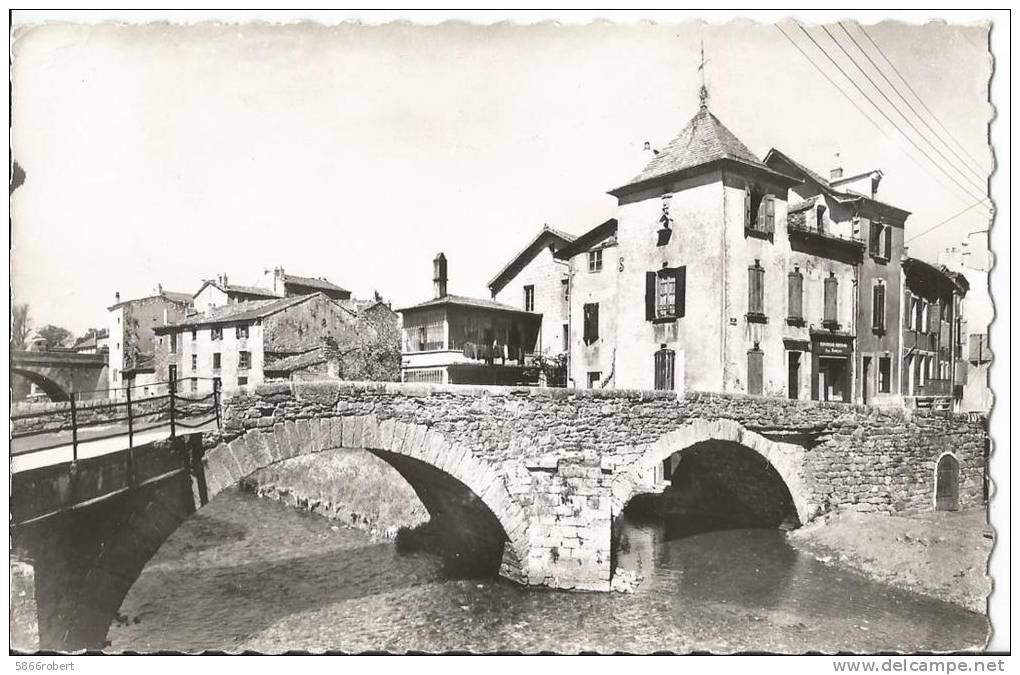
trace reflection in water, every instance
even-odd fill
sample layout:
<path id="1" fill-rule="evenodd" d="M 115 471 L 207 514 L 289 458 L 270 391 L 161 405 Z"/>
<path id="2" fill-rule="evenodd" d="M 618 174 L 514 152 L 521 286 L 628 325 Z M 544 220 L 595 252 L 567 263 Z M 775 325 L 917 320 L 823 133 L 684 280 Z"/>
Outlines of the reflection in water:
<path id="1" fill-rule="evenodd" d="M 438 558 L 423 554 L 398 554 L 393 542 L 376 542 L 362 532 L 336 528 L 326 519 L 235 491 L 225 491 L 169 539 L 139 578 L 120 609 L 128 621 L 109 630 L 112 650 L 212 649 L 278 652 L 289 650 L 421 650 L 624 651 L 759 650 L 789 652 L 817 651 L 943 650 L 973 647 L 984 641 L 987 624 L 981 616 L 825 566 L 787 546 L 782 531 L 741 529 L 696 533 L 679 527 L 627 521 L 620 528 L 618 566 L 639 571 L 645 578 L 635 594 L 577 593 L 523 588 L 503 580 L 452 580 L 444 578 Z M 195 546 L 196 539 L 208 543 L 219 526 L 225 534 L 217 546 Z"/>

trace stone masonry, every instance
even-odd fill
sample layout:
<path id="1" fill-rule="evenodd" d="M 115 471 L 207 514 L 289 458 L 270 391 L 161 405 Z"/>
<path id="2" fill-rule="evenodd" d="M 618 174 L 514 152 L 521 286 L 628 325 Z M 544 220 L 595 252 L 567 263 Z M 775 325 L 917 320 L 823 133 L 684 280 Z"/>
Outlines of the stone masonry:
<path id="1" fill-rule="evenodd" d="M 783 480 L 801 524 L 834 509 L 889 512 L 933 509 L 935 464 L 948 451 L 959 459 L 961 505 L 977 505 L 982 499 L 985 433 L 983 422 L 959 416 L 929 417 L 841 404 L 691 392 L 679 399 L 673 392 L 446 386 L 326 381 L 270 384 L 235 391 L 225 397 L 222 441 L 204 455 L 205 471 L 210 496 L 258 468 L 289 456 L 339 447 L 365 448 L 394 463 L 426 502 L 434 479 L 413 467 L 425 464 L 465 486 L 477 498 L 474 508 L 483 512 L 473 524 L 494 523 L 504 544 L 501 574 L 524 583 L 574 589 L 607 590 L 611 580 L 611 524 L 633 495 L 661 490 L 655 471 L 663 460 L 688 448 L 720 441 L 741 446 L 766 460 Z M 463 520 L 471 504 L 432 500 L 435 512 L 456 511 Z"/>

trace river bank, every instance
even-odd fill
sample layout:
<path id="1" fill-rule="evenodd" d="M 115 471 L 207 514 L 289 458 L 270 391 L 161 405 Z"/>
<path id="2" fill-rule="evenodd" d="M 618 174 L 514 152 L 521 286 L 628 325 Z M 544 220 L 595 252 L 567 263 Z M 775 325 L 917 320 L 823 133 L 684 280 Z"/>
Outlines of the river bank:
<path id="1" fill-rule="evenodd" d="M 954 603 L 982 615 L 987 614 L 987 599 L 992 587 L 991 577 L 986 573 L 994 535 L 983 508 L 958 512 L 936 512 L 905 516 L 848 512 L 826 516 L 789 533 L 789 542 L 795 547 L 813 555 L 820 561 L 858 571 L 873 579 L 930 597 Z"/>
<path id="2" fill-rule="evenodd" d="M 245 491 L 341 522 L 345 525 L 378 536 L 393 539 L 400 527 L 412 528 L 429 521 L 428 513 L 409 484 L 387 463 L 364 450 L 338 449 L 293 458 L 267 467 L 243 479 L 240 487 Z"/>

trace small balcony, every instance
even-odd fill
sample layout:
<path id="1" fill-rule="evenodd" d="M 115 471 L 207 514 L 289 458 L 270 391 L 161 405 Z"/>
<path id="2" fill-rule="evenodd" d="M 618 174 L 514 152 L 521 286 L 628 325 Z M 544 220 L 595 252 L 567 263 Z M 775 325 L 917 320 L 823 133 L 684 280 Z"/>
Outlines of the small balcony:
<path id="1" fill-rule="evenodd" d="M 849 257 L 855 260 L 863 259 L 865 244 L 863 240 L 857 237 L 834 234 L 807 223 L 800 219 L 788 219 L 787 224 L 787 231 L 792 244 L 799 242 L 805 245 L 837 253 L 843 257 Z"/>

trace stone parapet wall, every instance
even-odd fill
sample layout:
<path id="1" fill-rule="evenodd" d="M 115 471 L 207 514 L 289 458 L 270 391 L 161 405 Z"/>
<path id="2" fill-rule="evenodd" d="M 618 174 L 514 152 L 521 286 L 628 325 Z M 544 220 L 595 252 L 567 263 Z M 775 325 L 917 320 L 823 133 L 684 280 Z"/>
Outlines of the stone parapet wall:
<path id="1" fill-rule="evenodd" d="M 11 410 L 12 433 L 16 435 L 66 431 L 72 429 L 71 402 L 14 403 Z M 127 416 L 128 408 L 124 399 L 97 399 L 75 402 L 75 416 L 79 427 L 121 422 Z M 169 420 L 169 404 L 167 395 L 133 401 L 131 407 L 132 417 L 138 426 Z M 215 413 L 209 394 L 193 395 L 177 393 L 175 402 L 177 414 L 182 418 Z"/>

